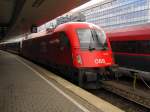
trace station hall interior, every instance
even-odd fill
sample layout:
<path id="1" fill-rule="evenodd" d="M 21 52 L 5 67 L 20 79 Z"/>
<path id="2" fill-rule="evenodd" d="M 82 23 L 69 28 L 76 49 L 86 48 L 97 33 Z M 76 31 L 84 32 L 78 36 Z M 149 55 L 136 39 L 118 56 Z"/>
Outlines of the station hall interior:
<path id="1" fill-rule="evenodd" d="M 0 112 L 150 112 L 150 0 L 0 0 Z"/>

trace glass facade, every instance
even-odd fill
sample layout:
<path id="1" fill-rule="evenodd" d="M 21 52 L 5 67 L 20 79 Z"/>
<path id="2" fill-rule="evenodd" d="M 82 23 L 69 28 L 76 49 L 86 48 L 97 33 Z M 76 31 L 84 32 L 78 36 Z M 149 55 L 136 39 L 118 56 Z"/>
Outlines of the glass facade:
<path id="1" fill-rule="evenodd" d="M 43 31 L 41 30 L 45 30 L 49 28 L 54 28 L 56 25 L 56 20 L 55 19 L 53 20 L 48 22 L 38 27 L 38 32 Z"/>
<path id="2" fill-rule="evenodd" d="M 112 28 L 124 27 L 125 26 L 141 24 L 145 23 L 150 22 L 150 0 L 107 0 L 107 1 L 95 4 L 96 5 L 93 5 L 81 10 L 81 14 L 82 13 L 85 15 L 87 23 L 88 22 L 90 22 L 100 26 L 106 29 L 109 28 L 109 29 Z"/>
<path id="3" fill-rule="evenodd" d="M 46 23 L 38 27 L 38 32 L 39 32 L 46 29 L 50 28 L 54 28 L 59 25 L 64 23 L 72 21 L 73 22 L 77 22 L 78 21 L 82 22 L 85 21 L 85 16 L 80 12 L 76 12 L 72 13 L 68 14 L 70 13 L 66 14 L 63 14 L 65 15 L 58 17 L 53 20 Z"/>

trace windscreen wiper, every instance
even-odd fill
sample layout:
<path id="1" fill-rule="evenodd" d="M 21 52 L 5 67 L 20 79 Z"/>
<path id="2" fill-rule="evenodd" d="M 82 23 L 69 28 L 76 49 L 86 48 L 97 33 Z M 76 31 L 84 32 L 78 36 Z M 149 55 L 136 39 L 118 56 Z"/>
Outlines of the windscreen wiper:
<path id="1" fill-rule="evenodd" d="M 91 51 L 95 50 L 95 48 L 90 46 L 89 47 L 89 51 Z"/>

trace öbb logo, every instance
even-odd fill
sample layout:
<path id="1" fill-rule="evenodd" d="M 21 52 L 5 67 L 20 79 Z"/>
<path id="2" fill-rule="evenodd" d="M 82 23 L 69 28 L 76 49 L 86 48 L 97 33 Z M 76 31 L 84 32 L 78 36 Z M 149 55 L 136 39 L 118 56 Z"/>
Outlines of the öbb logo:
<path id="1" fill-rule="evenodd" d="M 105 59 L 95 59 L 95 63 L 98 64 L 102 64 L 106 63 Z"/>

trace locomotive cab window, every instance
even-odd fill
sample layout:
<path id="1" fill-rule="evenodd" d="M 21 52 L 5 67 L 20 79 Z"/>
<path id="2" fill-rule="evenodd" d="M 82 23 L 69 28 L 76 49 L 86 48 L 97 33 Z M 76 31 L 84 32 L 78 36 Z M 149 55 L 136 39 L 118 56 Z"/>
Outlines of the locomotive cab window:
<path id="1" fill-rule="evenodd" d="M 104 50 L 108 49 L 107 40 L 105 35 L 103 31 L 91 29 L 79 29 L 78 28 L 77 33 L 79 40 L 81 49 L 97 50 Z"/>

